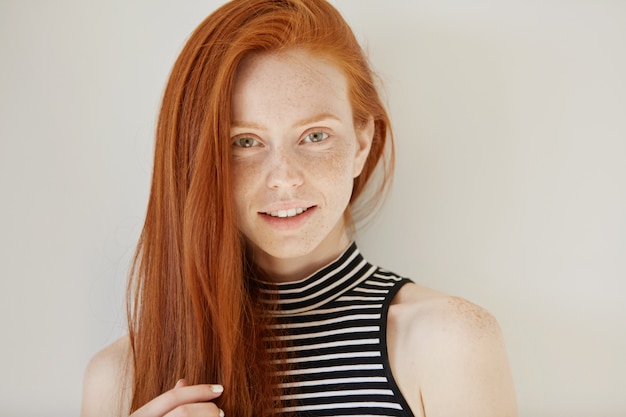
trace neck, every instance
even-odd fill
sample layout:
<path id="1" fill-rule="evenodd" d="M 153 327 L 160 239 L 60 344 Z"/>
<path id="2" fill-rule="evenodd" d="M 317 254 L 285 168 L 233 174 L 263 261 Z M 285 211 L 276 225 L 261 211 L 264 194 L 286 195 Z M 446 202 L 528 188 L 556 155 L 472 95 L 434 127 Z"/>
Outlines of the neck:
<path id="1" fill-rule="evenodd" d="M 261 257 L 255 256 L 255 262 L 260 269 L 266 274 L 268 279 L 274 282 L 280 283 L 296 281 L 306 278 L 333 261 L 341 255 L 351 243 L 347 235 L 344 233 L 340 238 L 333 241 L 330 245 L 327 241 L 319 245 L 311 252 L 302 256 L 287 258 L 278 258 L 265 255 Z"/>

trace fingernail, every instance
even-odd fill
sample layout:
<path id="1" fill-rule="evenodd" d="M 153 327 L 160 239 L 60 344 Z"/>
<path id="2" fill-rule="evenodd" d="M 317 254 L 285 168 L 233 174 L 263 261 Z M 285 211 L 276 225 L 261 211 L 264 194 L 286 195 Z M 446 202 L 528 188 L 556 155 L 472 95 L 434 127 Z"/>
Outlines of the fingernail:
<path id="1" fill-rule="evenodd" d="M 177 381 L 175 385 L 175 388 L 177 388 L 185 384 L 185 380 L 183 379 L 181 379 Z"/>
<path id="2" fill-rule="evenodd" d="M 225 416 L 224 411 L 220 409 L 219 412 L 219 417 L 223 417 Z"/>
<path id="3" fill-rule="evenodd" d="M 215 384 L 211 386 L 211 388 L 212 392 L 217 393 L 222 393 L 224 389 L 222 385 L 216 384 Z"/>

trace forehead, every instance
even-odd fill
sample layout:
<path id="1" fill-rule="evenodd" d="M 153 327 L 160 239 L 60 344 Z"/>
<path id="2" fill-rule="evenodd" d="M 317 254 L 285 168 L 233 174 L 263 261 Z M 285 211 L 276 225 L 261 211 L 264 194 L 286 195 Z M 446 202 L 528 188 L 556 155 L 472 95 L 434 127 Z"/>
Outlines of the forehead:
<path id="1" fill-rule="evenodd" d="M 345 111 L 345 107 L 349 107 L 347 81 L 343 73 L 329 60 L 301 49 L 291 49 L 286 51 L 255 54 L 246 57 L 241 63 L 236 76 L 233 92 L 233 117 L 238 119 L 260 110 L 271 113 L 271 108 L 285 112 L 286 105 L 290 112 L 323 111 L 328 112 Z"/>
<path id="2" fill-rule="evenodd" d="M 301 81 L 316 81 L 324 83 L 332 83 L 338 81 L 342 83 L 346 81 L 344 75 L 340 70 L 330 59 L 302 48 L 290 48 L 285 50 L 269 52 L 252 53 L 247 56 L 240 62 L 236 76 L 235 82 L 240 83 L 255 77 L 260 78 L 292 76 Z"/>

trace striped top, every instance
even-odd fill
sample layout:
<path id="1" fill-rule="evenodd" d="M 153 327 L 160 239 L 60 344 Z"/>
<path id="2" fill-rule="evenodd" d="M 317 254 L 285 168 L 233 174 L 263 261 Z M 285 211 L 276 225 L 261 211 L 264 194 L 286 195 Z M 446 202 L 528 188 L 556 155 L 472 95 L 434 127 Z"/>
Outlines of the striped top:
<path id="1" fill-rule="evenodd" d="M 279 326 L 285 330 L 284 338 L 288 346 L 290 367 L 285 376 L 288 382 L 281 385 L 287 393 L 280 398 L 283 405 L 282 411 L 302 416 L 413 416 L 391 373 L 386 346 L 386 323 L 388 308 L 393 297 L 404 284 L 410 281 L 366 262 L 353 242 L 350 247 L 337 259 L 308 278 L 296 282 L 282 283 L 263 289 L 265 303 L 279 303 L 279 308 L 274 312 L 278 317 Z"/>

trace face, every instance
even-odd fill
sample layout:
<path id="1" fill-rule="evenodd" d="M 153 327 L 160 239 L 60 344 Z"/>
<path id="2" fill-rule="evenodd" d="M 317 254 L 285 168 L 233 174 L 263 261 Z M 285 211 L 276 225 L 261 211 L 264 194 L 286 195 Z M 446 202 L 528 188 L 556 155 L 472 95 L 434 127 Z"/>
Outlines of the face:
<path id="1" fill-rule="evenodd" d="M 236 78 L 233 92 L 231 138 L 233 179 L 239 226 L 252 250 L 255 263 L 277 280 L 290 280 L 302 278 L 337 257 L 349 243 L 343 216 L 351 196 L 354 178 L 360 174 L 368 153 L 373 133 L 373 121 L 358 128 L 354 126 L 346 78 L 334 65 L 303 50 L 290 50 L 286 52 L 254 55 L 243 61 Z"/>

